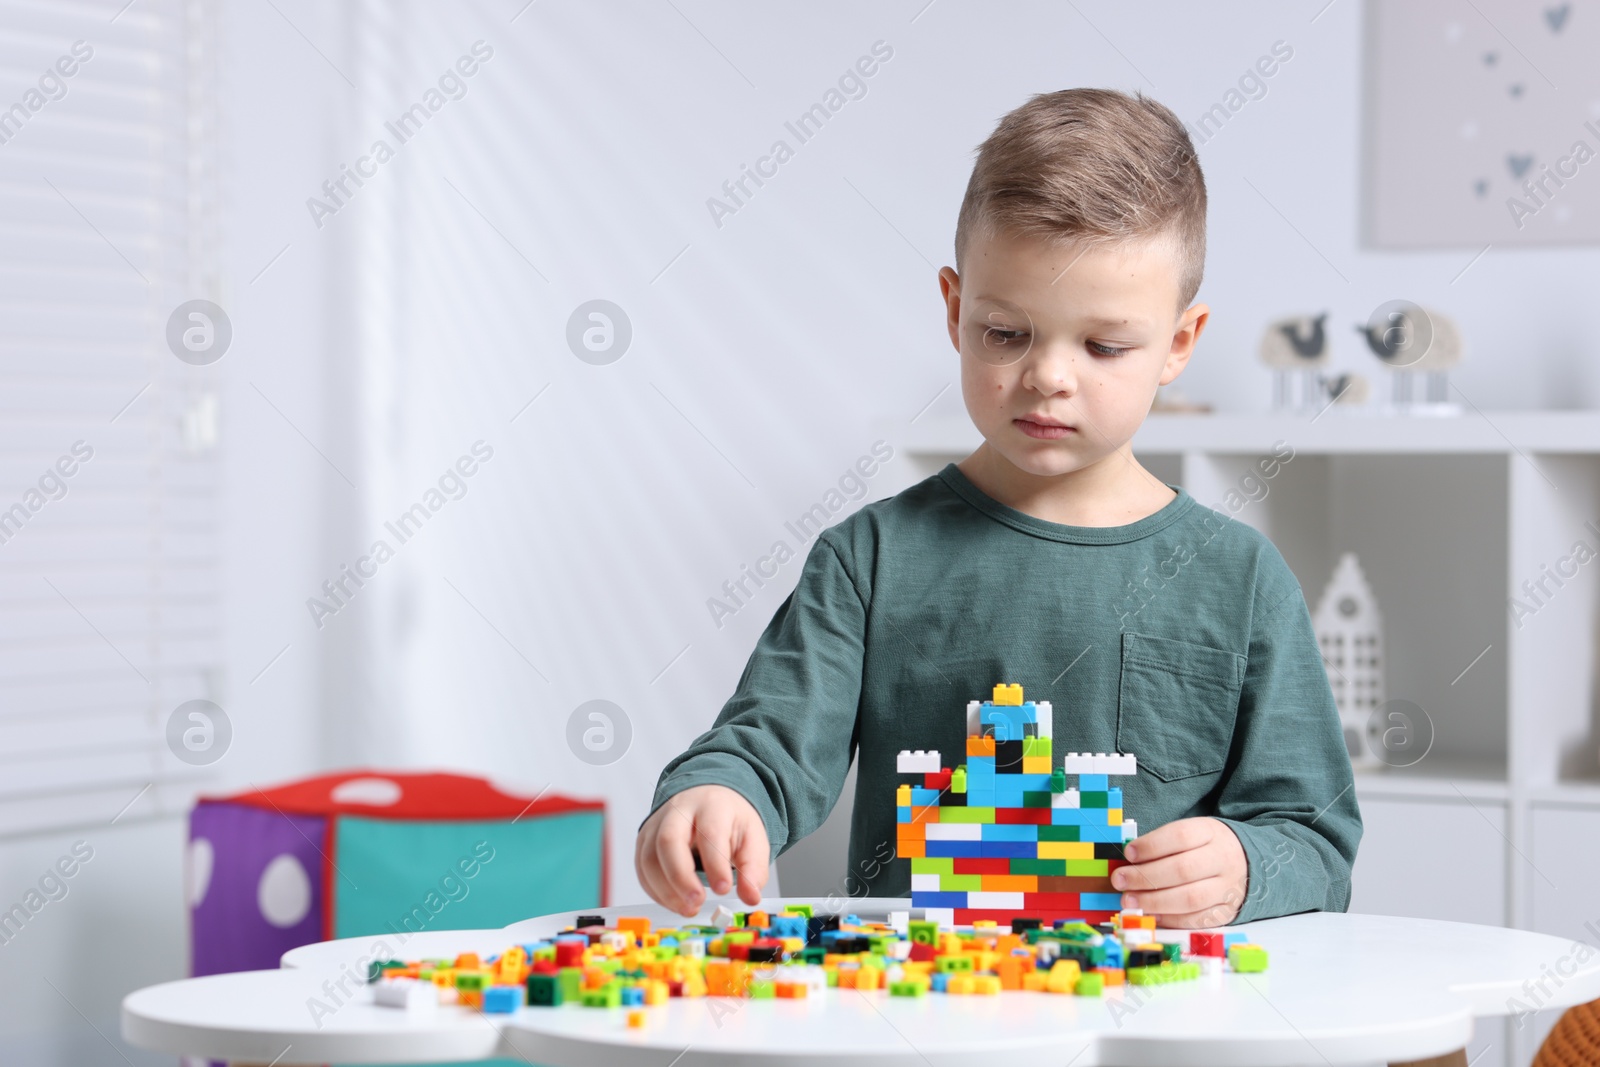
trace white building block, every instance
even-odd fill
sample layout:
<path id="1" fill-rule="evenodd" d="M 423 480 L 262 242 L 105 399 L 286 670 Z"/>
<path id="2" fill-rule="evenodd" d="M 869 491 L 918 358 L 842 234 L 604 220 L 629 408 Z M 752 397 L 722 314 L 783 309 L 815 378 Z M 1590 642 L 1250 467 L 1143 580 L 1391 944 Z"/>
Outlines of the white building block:
<path id="1" fill-rule="evenodd" d="M 937 923 L 941 928 L 954 926 L 954 909 L 948 908 L 923 908 L 922 921 Z"/>
<path id="2" fill-rule="evenodd" d="M 971 909 L 1024 909 L 1024 894 L 1020 892 L 989 892 L 978 891 L 967 893 L 967 906 Z"/>
<path id="3" fill-rule="evenodd" d="M 1061 793 L 1052 794 L 1052 808 L 1071 808 L 1075 809 L 1080 807 L 1080 791 L 1075 788 L 1071 788 Z"/>
<path id="4" fill-rule="evenodd" d="M 1037 714 L 1038 738 L 1053 738 L 1053 713 L 1051 701 L 1040 701 L 1036 702 Z"/>
<path id="5" fill-rule="evenodd" d="M 924 828 L 925 840 L 962 841 L 982 841 L 982 825 L 973 823 L 927 823 Z"/>
<path id="6" fill-rule="evenodd" d="M 713 911 L 708 924 L 722 929 L 732 924 L 734 913 L 732 909 L 725 905 L 718 905 Z"/>
<path id="7" fill-rule="evenodd" d="M 941 770 L 940 753 L 936 750 L 929 751 L 921 750 L 901 750 L 897 756 L 897 774 L 919 774 L 936 773 Z"/>
<path id="8" fill-rule="evenodd" d="M 1122 826 L 1122 837 L 1124 843 L 1132 840 L 1138 836 L 1138 826 L 1135 820 L 1124 819 Z"/>
<path id="9" fill-rule="evenodd" d="M 940 875 L 936 873 L 912 873 L 911 878 L 911 891 L 916 892 L 937 892 L 941 890 Z"/>
<path id="10" fill-rule="evenodd" d="M 407 978 L 383 978 L 373 985 L 373 1002 L 377 1005 L 405 1010 L 409 1013 L 430 1013 L 437 1009 L 439 1002 L 438 988 L 433 982 Z"/>
<path id="11" fill-rule="evenodd" d="M 1137 771 L 1136 757 L 1131 754 L 1096 754 L 1095 759 L 1098 768 L 1092 773 L 1111 775 L 1134 775 Z"/>
<path id="12" fill-rule="evenodd" d="M 981 714 L 982 702 L 974 700 L 969 702 L 967 706 L 967 736 L 981 736 L 983 732 L 980 720 Z"/>
<path id="13" fill-rule="evenodd" d="M 1084 753 L 1070 752 L 1063 756 L 1063 771 L 1068 774 L 1091 774 L 1102 773 L 1095 769 L 1095 759 L 1093 755 Z"/>
<path id="14" fill-rule="evenodd" d="M 903 936 L 908 935 L 910 914 L 909 910 L 889 911 L 887 921 L 893 930 Z M 895 944 L 903 944 L 906 948 L 906 954 L 889 953 L 893 958 L 902 959 L 908 958 L 909 948 L 909 942 L 899 942 Z"/>

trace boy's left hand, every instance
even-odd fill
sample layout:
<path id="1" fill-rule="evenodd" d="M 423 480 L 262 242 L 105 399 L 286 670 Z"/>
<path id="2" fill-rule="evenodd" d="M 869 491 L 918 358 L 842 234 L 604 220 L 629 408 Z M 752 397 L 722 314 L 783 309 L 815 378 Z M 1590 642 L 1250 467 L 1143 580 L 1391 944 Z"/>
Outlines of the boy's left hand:
<path id="1" fill-rule="evenodd" d="M 1225 823 L 1211 817 L 1194 817 L 1171 822 L 1138 837 L 1124 848 L 1129 864 L 1112 872 L 1112 887 L 1123 892 L 1123 908 L 1138 908 L 1146 914 L 1156 916 L 1161 925 L 1176 928 L 1194 928 L 1226 925 L 1238 915 L 1246 894 L 1248 875 L 1247 855 L 1237 837 Z"/>

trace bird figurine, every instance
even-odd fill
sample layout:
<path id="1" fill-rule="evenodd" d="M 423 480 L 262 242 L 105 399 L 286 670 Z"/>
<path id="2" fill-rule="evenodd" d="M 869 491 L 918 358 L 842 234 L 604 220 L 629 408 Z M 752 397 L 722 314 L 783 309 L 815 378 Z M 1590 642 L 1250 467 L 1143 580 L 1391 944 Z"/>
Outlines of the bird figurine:
<path id="1" fill-rule="evenodd" d="M 1439 407 L 1448 406 L 1448 371 L 1459 364 L 1462 354 L 1461 335 L 1454 322 L 1441 314 L 1401 300 L 1381 304 L 1364 323 L 1355 325 L 1371 351 L 1392 374 L 1392 399 L 1396 407 L 1410 407 L 1420 402 Z M 1424 397 L 1419 399 L 1413 396 L 1415 374 L 1426 374 Z"/>
<path id="2" fill-rule="evenodd" d="M 1329 313 L 1325 312 L 1314 316 L 1304 315 L 1288 317 L 1269 323 L 1262 339 L 1259 352 L 1261 360 L 1274 370 L 1273 406 L 1277 408 L 1293 407 L 1293 372 L 1301 371 L 1300 406 L 1308 408 L 1317 406 L 1321 399 L 1321 388 L 1316 371 L 1328 363 L 1329 349 L 1326 322 Z"/>

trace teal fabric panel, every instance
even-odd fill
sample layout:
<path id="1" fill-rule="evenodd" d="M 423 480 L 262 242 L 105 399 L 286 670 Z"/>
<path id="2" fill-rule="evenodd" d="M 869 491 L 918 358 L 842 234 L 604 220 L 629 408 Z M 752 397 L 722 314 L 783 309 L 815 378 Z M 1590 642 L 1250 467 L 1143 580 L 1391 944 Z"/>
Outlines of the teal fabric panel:
<path id="1" fill-rule="evenodd" d="M 338 816 L 333 861 L 333 928 L 335 937 L 430 930 L 494 928 L 541 914 L 596 907 L 601 904 L 603 849 L 603 812 L 572 812 L 513 821 L 407 821 Z"/>

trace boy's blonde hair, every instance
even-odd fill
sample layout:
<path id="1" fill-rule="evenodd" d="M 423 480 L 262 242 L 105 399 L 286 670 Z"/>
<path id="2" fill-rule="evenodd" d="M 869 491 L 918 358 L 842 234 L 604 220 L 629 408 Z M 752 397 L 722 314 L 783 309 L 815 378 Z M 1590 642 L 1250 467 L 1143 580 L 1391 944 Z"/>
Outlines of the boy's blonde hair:
<path id="1" fill-rule="evenodd" d="M 1204 272 L 1207 190 L 1187 129 L 1171 110 L 1153 99 L 1112 90 L 1080 88 L 1039 94 L 1006 115 L 980 147 L 958 217 L 955 239 L 957 273 L 969 241 L 977 234 L 1008 234 L 1082 243 L 1086 246 L 1113 246 L 1158 237 L 1172 239 L 1178 256 L 1180 312 L 1194 300 Z"/>

